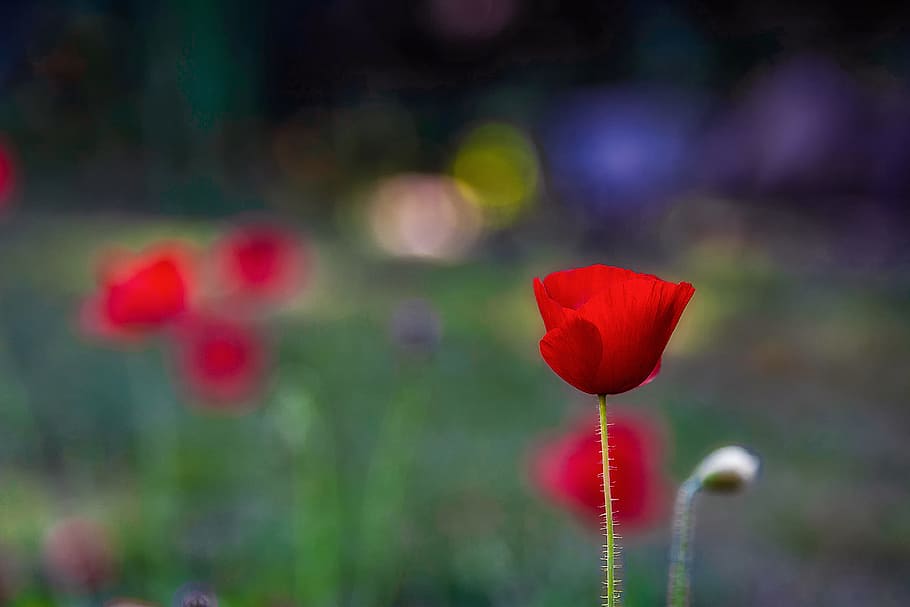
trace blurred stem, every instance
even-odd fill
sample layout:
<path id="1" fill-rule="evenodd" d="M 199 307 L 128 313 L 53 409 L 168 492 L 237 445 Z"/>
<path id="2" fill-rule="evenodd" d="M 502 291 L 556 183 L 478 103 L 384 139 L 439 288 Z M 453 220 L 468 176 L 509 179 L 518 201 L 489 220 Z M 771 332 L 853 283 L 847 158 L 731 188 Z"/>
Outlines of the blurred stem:
<path id="1" fill-rule="evenodd" d="M 700 488 L 699 483 L 691 477 L 681 485 L 678 491 L 674 508 L 672 538 L 668 582 L 667 607 L 688 607 L 689 602 L 691 579 L 691 549 L 694 527 L 694 499 Z"/>
<path id="2" fill-rule="evenodd" d="M 137 469 L 139 484 L 141 527 L 140 535 L 149 568 L 146 583 L 156 584 L 158 580 L 163 578 L 169 561 L 167 554 L 167 540 L 169 524 L 174 506 L 172 491 L 173 474 L 176 469 L 177 425 L 175 405 L 171 394 L 166 391 L 169 384 L 162 376 L 161 370 L 149 352 L 133 352 L 125 358 L 134 418 L 134 428 L 137 453 Z"/>
<path id="3" fill-rule="evenodd" d="M 380 422 L 376 442 L 364 480 L 364 497 L 360 520 L 362 528 L 358 563 L 357 588 L 360 594 L 358 602 L 363 605 L 386 605 L 392 603 L 395 583 L 399 577 L 401 550 L 400 527 L 404 517 L 409 480 L 414 464 L 413 452 L 404 446 L 413 446 L 418 440 L 427 403 L 431 397 L 416 374 L 407 380 L 395 399 L 389 405 Z"/>
<path id="4" fill-rule="evenodd" d="M 616 596 L 614 528 L 613 519 L 610 474 L 607 415 L 606 410 L 606 395 L 599 395 L 600 433 L 601 440 L 603 475 L 603 488 L 605 508 L 605 578 L 606 594 L 604 607 L 613 607 L 617 605 Z"/>

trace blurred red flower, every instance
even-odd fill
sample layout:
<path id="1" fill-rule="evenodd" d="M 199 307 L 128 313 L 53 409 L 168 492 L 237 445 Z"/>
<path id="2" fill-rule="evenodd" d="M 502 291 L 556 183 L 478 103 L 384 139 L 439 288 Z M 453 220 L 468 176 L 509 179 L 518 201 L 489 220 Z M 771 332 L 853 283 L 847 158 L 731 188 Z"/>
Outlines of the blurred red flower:
<path id="1" fill-rule="evenodd" d="M 43 548 L 43 558 L 49 577 L 60 585 L 72 591 L 89 592 L 96 592 L 112 580 L 114 569 L 113 552 L 105 530 L 92 520 L 79 517 L 71 517 L 60 521 L 50 528 L 44 539 Z"/>
<path id="2" fill-rule="evenodd" d="M 684 282 L 677 284 L 664 281 L 654 276 L 603 265 L 593 265 L 588 267 L 551 273 L 542 281 L 536 277 L 534 281 L 535 296 L 547 331 L 539 343 L 542 357 L 556 374 L 579 390 L 592 394 L 619 394 L 639 386 L 657 371 L 661 356 L 694 290 L 691 284 Z"/>
<path id="3" fill-rule="evenodd" d="M 131 336 L 159 328 L 181 317 L 189 308 L 193 289 L 192 258 L 187 248 L 176 244 L 157 246 L 139 254 L 119 251 L 106 257 L 102 262 L 99 274 L 99 287 L 97 293 L 90 297 L 83 308 L 81 321 L 84 328 L 92 333 L 106 337 Z"/>
<path id="4" fill-rule="evenodd" d="M 614 409 L 610 419 L 609 434 L 612 492 L 615 517 L 623 530 L 640 530 L 658 523 L 666 513 L 670 486 L 662 468 L 665 435 L 662 424 L 647 415 Z M 605 510 L 602 483 L 602 462 L 598 419 L 592 418 L 534 449 L 531 459 L 531 477 L 534 484 L 549 498 L 572 511 L 595 526 L 602 523 Z"/>
<path id="5" fill-rule="evenodd" d="M 248 300 L 277 301 L 291 296 L 305 283 L 307 267 L 307 253 L 303 241 L 291 231 L 270 224 L 256 224 L 238 227 L 228 234 L 215 247 L 214 259 L 216 276 L 220 282 L 230 293 Z"/>
<path id="6" fill-rule="evenodd" d="M 233 410 L 237 405 L 248 403 L 257 396 L 263 386 L 267 371 L 267 351 L 263 339 L 251 326 L 228 318 L 204 314 L 192 314 L 174 332 L 174 342 L 177 370 L 182 381 L 189 391 L 203 403 L 224 410 Z"/>
<path id="7" fill-rule="evenodd" d="M 5 208 L 11 200 L 16 188 L 17 180 L 16 164 L 12 153 L 9 147 L 0 140 L 0 209 Z"/>

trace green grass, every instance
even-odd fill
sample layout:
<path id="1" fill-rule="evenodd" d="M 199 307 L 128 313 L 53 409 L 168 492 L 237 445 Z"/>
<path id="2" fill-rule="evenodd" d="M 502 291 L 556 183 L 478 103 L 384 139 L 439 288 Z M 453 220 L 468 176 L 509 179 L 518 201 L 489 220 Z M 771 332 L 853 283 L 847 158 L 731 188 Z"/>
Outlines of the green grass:
<path id="1" fill-rule="evenodd" d="M 376 605 L 523 605 L 549 607 L 597 603 L 600 580 L 598 536 L 540 498 L 525 480 L 524 458 L 535 438 L 595 406 L 595 400 L 573 392 L 547 369 L 536 352 L 540 331 L 529 279 L 573 261 L 539 251 L 506 260 L 483 257 L 450 268 L 377 260 L 332 237 L 316 240 L 319 262 L 315 283 L 302 302 L 268 321 L 278 360 L 262 407 L 243 417 L 217 417 L 192 407 L 170 381 L 168 363 L 154 343 L 145 351 L 121 352 L 82 340 L 72 326 L 80 292 L 91 289 L 91 265 L 99 230 L 110 240 L 136 244 L 176 233 L 206 243 L 218 228 L 204 223 L 127 225 L 111 221 L 32 221 L 3 244 L 0 295 L 0 528 L 4 544 L 19 553 L 27 576 L 16 607 L 79 603 L 48 588 L 40 569 L 41 533 L 57 517 L 78 512 L 95 516 L 111 529 L 120 563 L 118 580 L 105 592 L 168 604 L 174 590 L 188 580 L 205 579 L 218 588 L 222 605 L 265 605 L 287 600 L 309 607 Z M 759 256 L 720 261 L 695 250 L 664 267 L 648 263 L 642 268 L 690 280 L 698 289 L 656 383 L 615 400 L 663 414 L 673 437 L 666 468 L 679 480 L 712 448 L 731 441 L 754 447 L 765 457 L 765 474 L 750 496 L 705 499 L 696 545 L 696 602 L 710 605 L 780 575 L 783 588 L 805 579 L 804 596 L 825 597 L 824 574 L 853 566 L 861 590 L 874 596 L 910 600 L 898 577 L 900 564 L 910 559 L 910 517 L 906 509 L 910 463 L 905 445 L 908 343 L 907 285 L 837 275 L 800 276 Z M 664 588 L 667 527 L 625 541 L 625 606 L 660 605 Z M 443 342 L 430 358 L 406 357 L 389 340 L 386 322 L 397 300 L 418 296 L 431 301 L 443 318 Z M 735 578 L 723 577 L 732 562 L 746 563 Z"/>

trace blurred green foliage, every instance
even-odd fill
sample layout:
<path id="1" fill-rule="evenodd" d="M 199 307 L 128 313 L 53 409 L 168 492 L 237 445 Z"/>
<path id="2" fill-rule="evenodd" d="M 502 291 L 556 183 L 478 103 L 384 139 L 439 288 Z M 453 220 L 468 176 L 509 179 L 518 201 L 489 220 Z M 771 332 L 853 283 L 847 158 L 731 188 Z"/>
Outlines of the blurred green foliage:
<path id="1" fill-rule="evenodd" d="M 12 604 L 18 607 L 94 604 L 112 596 L 130 596 L 166 605 L 177 587 L 192 579 L 211 582 L 222 605 L 526 605 L 546 607 L 593 603 L 599 590 L 598 535 L 540 499 L 526 479 L 525 457 L 536 438 L 595 405 L 557 380 L 535 352 L 540 330 L 530 286 L 530 277 L 595 259 L 568 259 L 542 251 L 505 258 L 486 252 L 459 266 L 443 267 L 370 259 L 334 236 L 316 237 L 319 260 L 315 282 L 300 302 L 269 321 L 277 362 L 261 407 L 243 416 L 221 416 L 192 406 L 173 384 L 165 351 L 155 343 L 125 352 L 84 340 L 75 325 L 80 298 L 92 288 L 91 269 L 99 235 L 135 247 L 165 235 L 209 242 L 219 226 L 203 223 L 24 220 L 4 227 L 0 295 L 0 538 L 23 562 L 23 587 Z M 700 604 L 732 603 L 742 593 L 772 602 L 774 595 L 825 597 L 826 589 L 798 595 L 800 579 L 850 569 L 854 575 L 831 585 L 832 593 L 850 585 L 876 598 L 866 604 L 895 605 L 909 594 L 897 574 L 910 560 L 906 441 L 908 380 L 901 363 L 910 355 L 907 283 L 838 273 L 800 273 L 751 252 L 708 255 L 694 247 L 667 265 L 621 258 L 613 262 L 692 281 L 698 290 L 667 356 L 660 379 L 615 401 L 657 412 L 666 418 L 672 437 L 667 466 L 679 480 L 713 447 L 737 441 L 763 454 L 766 473 L 754 491 L 744 496 L 704 499 L 699 512 L 695 588 Z M 119 574 L 101 597 L 75 597 L 55 590 L 41 571 L 40 538 L 57 517 L 73 514 L 93 516 L 111 531 Z M 625 605 L 658 605 L 663 599 L 667 526 L 623 542 Z M 443 320 L 443 341 L 431 356 L 399 351 L 389 337 L 387 322 L 397 301 L 417 295 L 433 303 Z"/>

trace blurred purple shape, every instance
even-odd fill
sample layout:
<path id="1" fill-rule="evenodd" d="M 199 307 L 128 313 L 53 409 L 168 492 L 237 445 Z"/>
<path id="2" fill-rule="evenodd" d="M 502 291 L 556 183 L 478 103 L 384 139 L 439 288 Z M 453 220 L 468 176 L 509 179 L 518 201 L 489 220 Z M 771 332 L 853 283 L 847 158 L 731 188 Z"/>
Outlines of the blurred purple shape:
<path id="1" fill-rule="evenodd" d="M 424 299 L 409 299 L 401 302 L 395 307 L 389 322 L 389 332 L 392 342 L 405 353 L 413 355 L 428 355 L 435 351 L 441 338 L 442 324 L 438 312 Z"/>
<path id="2" fill-rule="evenodd" d="M 207 584 L 196 582 L 190 582 L 180 587 L 175 594 L 173 602 L 173 607 L 218 607 L 218 601 L 213 589 Z"/>
<path id="3" fill-rule="evenodd" d="M 901 90 L 883 98 L 878 107 L 876 124 L 871 143 L 871 153 L 867 157 L 869 186 L 873 192 L 889 196 L 905 194 L 910 190 L 910 91 Z"/>
<path id="4" fill-rule="evenodd" d="M 634 207 L 661 203 L 688 185 L 689 163 L 701 107 L 694 98 L 674 91 L 644 88 L 617 88 L 590 93 L 570 99 L 560 105 L 544 129 L 544 144 L 552 185 L 557 194 L 584 212 L 598 216 L 627 212 Z"/>
<path id="5" fill-rule="evenodd" d="M 484 40 L 496 37 L 509 26 L 519 11 L 519 0 L 426 0 L 424 8 L 429 26 L 436 33 L 445 38 L 460 40 Z"/>
<path id="6" fill-rule="evenodd" d="M 807 194 L 855 189 L 862 185 L 869 123 L 869 101 L 851 77 L 830 61 L 822 57 L 805 56 L 784 63 L 758 79 L 741 104 L 717 121 L 706 137 L 702 161 L 701 174 L 708 188 L 736 193 Z"/>

